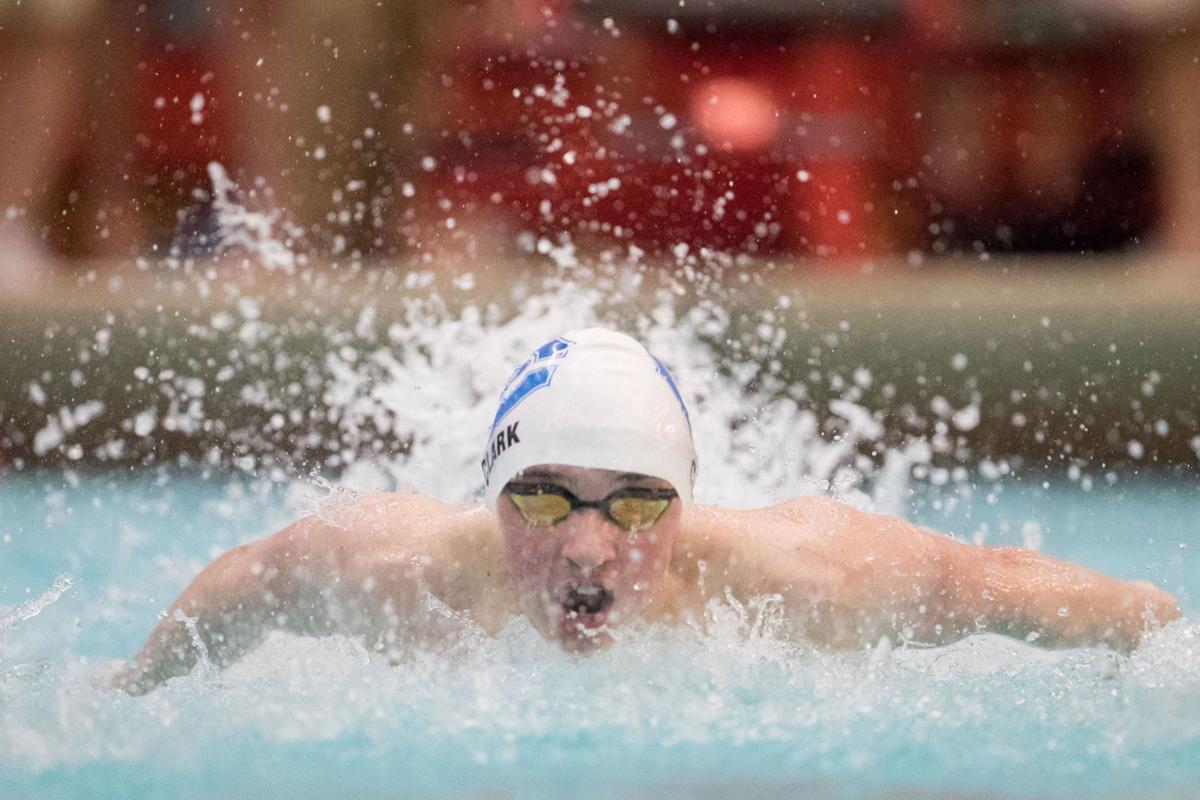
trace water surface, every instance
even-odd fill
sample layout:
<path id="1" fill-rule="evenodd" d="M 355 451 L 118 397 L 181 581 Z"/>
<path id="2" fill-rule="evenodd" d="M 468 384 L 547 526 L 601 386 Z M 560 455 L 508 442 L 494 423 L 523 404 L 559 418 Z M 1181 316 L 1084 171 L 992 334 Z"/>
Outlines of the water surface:
<path id="1" fill-rule="evenodd" d="M 1189 619 L 1169 627 L 1129 658 L 1098 649 L 1047 651 L 986 634 L 944 648 L 829 653 L 774 638 L 770 607 L 712 606 L 710 634 L 647 627 L 592 658 L 572 659 L 518 620 L 492 640 L 463 620 L 460 642 L 451 652 L 419 653 L 397 667 L 372 658 L 354 641 L 277 636 L 222 675 L 200 670 L 140 699 L 90 686 L 103 663 L 135 653 L 159 614 L 201 567 L 222 550 L 281 526 L 326 490 L 318 486 L 283 489 L 235 476 L 164 473 L 22 475 L 0 482 L 0 618 L 7 620 L 0 637 L 0 797 L 251 797 L 271 791 L 297 797 L 771 797 L 784 796 L 1189 797 L 1200 782 L 1200 626 Z M 1026 544 L 1126 577 L 1151 579 L 1179 593 L 1193 620 L 1200 591 L 1198 516 L 1200 497 L 1188 481 L 1129 478 L 1085 488 L 1066 477 L 1048 481 L 965 484 L 920 490 L 906 502 L 914 519 L 965 538 L 1001 544 Z"/>

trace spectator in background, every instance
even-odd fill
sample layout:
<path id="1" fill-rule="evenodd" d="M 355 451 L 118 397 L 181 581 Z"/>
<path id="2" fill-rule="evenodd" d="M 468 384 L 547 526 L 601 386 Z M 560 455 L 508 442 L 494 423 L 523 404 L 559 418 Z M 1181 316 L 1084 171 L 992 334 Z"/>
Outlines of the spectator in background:
<path id="1" fill-rule="evenodd" d="M 123 25 L 104 10 L 104 0 L 39 0 L 32 2 L 0 1 L 0 230 L 0 296 L 34 293 L 58 267 L 64 249 L 103 255 L 127 255 L 139 236 L 129 169 L 128 133 L 125 124 L 124 60 L 128 53 Z M 51 220 L 60 224 L 52 231 Z"/>
<path id="2" fill-rule="evenodd" d="M 3 118 L 0 161 L 0 202 L 4 216 L 0 226 L 0 294 L 33 292 L 41 275 L 55 264 L 57 257 L 49 248 L 38 220 L 39 205 L 46 201 L 50 189 L 58 182 L 63 149 L 67 146 L 82 98 L 83 31 L 95 9 L 95 0 L 57 0 L 38 3 L 21 3 L 5 0 L 0 6 L 0 114 Z"/>
<path id="3" fill-rule="evenodd" d="M 412 168 L 410 98 L 428 11 L 418 4 L 347 0 L 332 4 L 308 0 L 241 5 L 232 1 L 166 0 L 148 5 L 121 0 L 0 0 L 0 111 L 4 114 L 0 167 L 0 295 L 36 293 L 67 255 L 129 257 L 141 247 L 212 228 L 186 211 L 196 203 L 193 189 L 207 188 L 206 163 L 217 159 L 231 169 L 255 207 L 282 208 L 303 226 L 308 244 L 321 253 L 351 250 L 385 252 L 394 245 L 383 209 Z M 212 240 L 200 237 L 198 255 Z"/>
<path id="4" fill-rule="evenodd" d="M 234 172 L 243 188 L 257 193 L 266 205 L 283 209 L 300 225 L 310 246 L 337 256 L 345 252 L 395 254 L 397 241 L 389 235 L 394 227 L 386 209 L 415 165 L 413 116 L 414 94 L 429 19 L 437 14 L 436 4 L 366 0 L 293 0 L 268 4 L 217 3 L 210 7 L 217 41 L 214 51 L 218 80 L 226 82 L 233 97 L 235 122 L 230 149 Z"/>
<path id="5" fill-rule="evenodd" d="M 1109 0 L 1116 8 L 1113 13 L 1136 13 L 1142 27 L 1144 107 L 1141 111 L 1148 120 L 1161 164 L 1163 208 L 1162 240 L 1168 250 L 1194 255 L 1200 252 L 1200 102 L 1200 7 L 1198 0 L 1143 0 L 1125 5 Z M 1194 270 L 1194 262 L 1188 261 L 1184 269 Z"/>

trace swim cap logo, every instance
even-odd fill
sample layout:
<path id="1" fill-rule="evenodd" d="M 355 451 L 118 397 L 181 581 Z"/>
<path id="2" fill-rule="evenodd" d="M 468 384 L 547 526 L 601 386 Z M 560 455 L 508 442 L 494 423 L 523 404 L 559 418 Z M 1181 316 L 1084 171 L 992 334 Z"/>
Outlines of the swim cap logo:
<path id="1" fill-rule="evenodd" d="M 671 374 L 661 360 L 651 354 L 657 366 L 657 371 L 660 376 L 664 378 L 679 404 L 688 427 L 689 432 L 691 432 L 690 416 L 680 391 Z"/>
<path id="2" fill-rule="evenodd" d="M 556 362 L 566 356 L 574 341 L 561 337 L 556 337 L 535 350 L 533 354 L 514 371 L 501 393 L 500 403 L 493 422 L 484 458 L 481 463 L 485 485 L 489 482 L 492 470 L 499 455 L 521 441 L 517 432 L 519 420 L 502 428 L 500 422 L 531 393 L 550 385 L 557 367 Z"/>
<path id="3" fill-rule="evenodd" d="M 533 354 L 515 370 L 502 391 L 499 405 L 492 426 L 493 432 L 504 417 L 533 392 L 549 385 L 557 368 L 554 362 L 564 357 L 574 342 L 561 337 L 556 337 L 535 350 Z"/>

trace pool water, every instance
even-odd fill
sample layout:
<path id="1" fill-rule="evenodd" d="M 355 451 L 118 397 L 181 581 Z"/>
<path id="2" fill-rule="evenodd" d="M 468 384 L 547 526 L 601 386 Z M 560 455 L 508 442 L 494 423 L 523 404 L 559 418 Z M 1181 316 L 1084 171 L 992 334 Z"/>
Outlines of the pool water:
<path id="1" fill-rule="evenodd" d="M 909 517 L 968 540 L 1027 545 L 1126 577 L 1153 580 L 1179 594 L 1187 617 L 1163 630 L 1129 658 L 1098 649 L 1049 651 L 987 634 L 933 650 L 880 646 L 859 652 L 830 653 L 775 638 L 770 608 L 713 605 L 710 634 L 651 627 L 633 630 L 607 651 L 585 658 L 570 658 L 519 620 L 491 639 L 461 619 L 462 635 L 450 651 L 418 652 L 396 667 L 374 658 L 350 640 L 275 637 L 223 674 L 200 669 L 140 699 L 90 685 L 109 661 L 134 654 L 162 611 L 205 563 L 231 546 L 280 527 L 328 490 L 317 484 L 278 486 L 229 473 L 164 472 L 27 474 L 0 479 L 0 797 L 406 797 L 913 797 L 1196 797 L 1200 780 L 1200 529 L 1200 493 L 1194 479 L 1124 477 L 1090 486 L 1062 477 L 920 486 L 903 500 Z"/>

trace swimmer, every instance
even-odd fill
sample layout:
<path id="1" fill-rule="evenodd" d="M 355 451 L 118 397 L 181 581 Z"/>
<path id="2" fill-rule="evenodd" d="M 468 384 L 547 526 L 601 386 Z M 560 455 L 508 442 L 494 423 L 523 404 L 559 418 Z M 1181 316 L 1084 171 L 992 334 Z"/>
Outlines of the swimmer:
<path id="1" fill-rule="evenodd" d="M 704 625 L 704 607 L 713 598 L 777 597 L 791 635 L 832 647 L 864 647 L 882 640 L 937 645 L 985 630 L 1052 647 L 1105 645 L 1127 653 L 1152 629 L 1180 616 L 1174 597 L 1144 581 L 1125 581 L 1024 549 L 968 545 L 894 517 L 864 513 L 829 498 L 804 497 L 749 511 L 693 504 L 697 464 L 688 412 L 668 370 L 633 339 L 605 329 L 570 332 L 545 344 L 517 369 L 503 391 L 482 458 L 485 504 L 459 508 L 418 494 L 368 494 L 339 509 L 304 518 L 272 536 L 231 550 L 202 571 L 171 607 L 134 661 L 114 675 L 114 685 L 139 694 L 192 669 L 203 651 L 218 668 L 232 663 L 274 630 L 311 635 L 346 634 L 395 659 L 407 648 L 462 632 L 443 621 L 458 616 L 494 635 L 514 616 L 524 615 L 540 633 L 574 653 L 605 646 L 631 620 Z M 431 614 L 431 604 L 449 613 Z"/>

